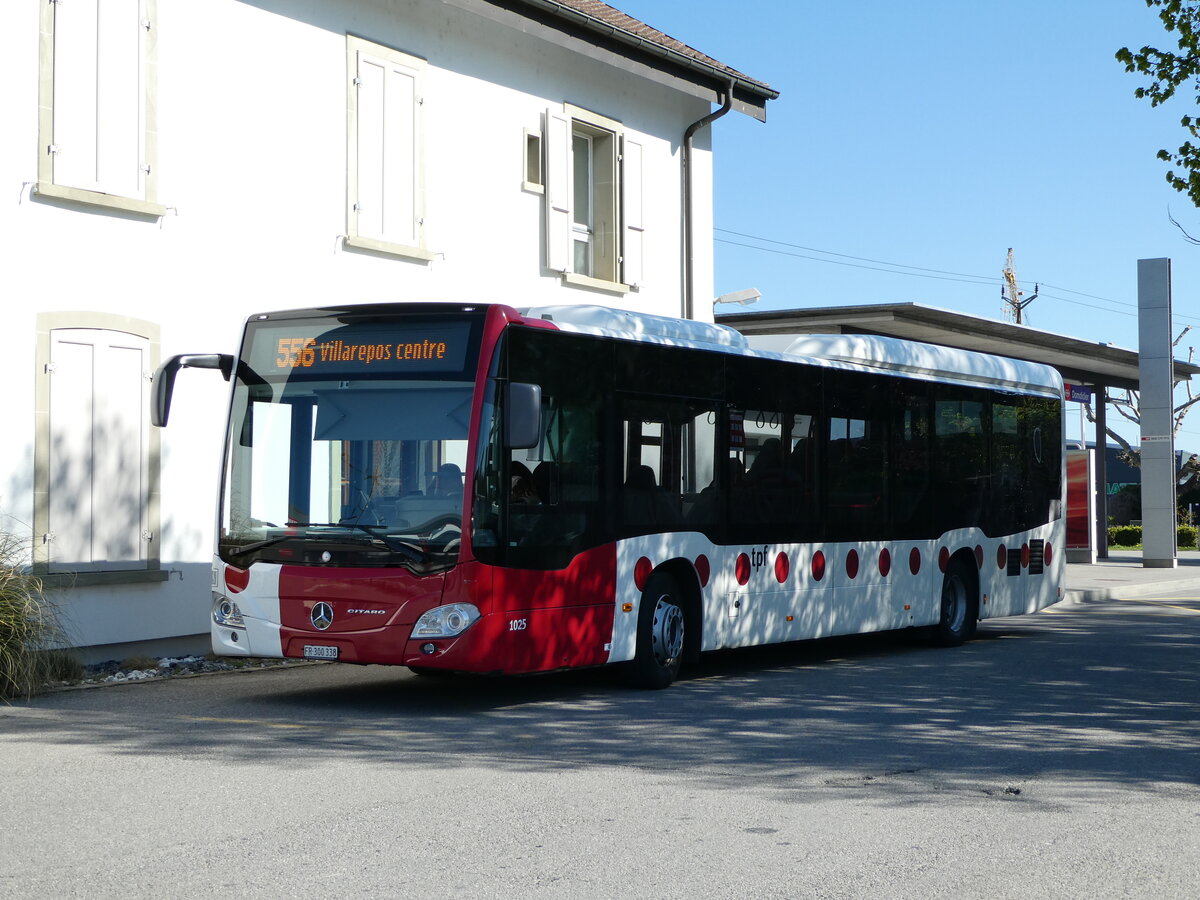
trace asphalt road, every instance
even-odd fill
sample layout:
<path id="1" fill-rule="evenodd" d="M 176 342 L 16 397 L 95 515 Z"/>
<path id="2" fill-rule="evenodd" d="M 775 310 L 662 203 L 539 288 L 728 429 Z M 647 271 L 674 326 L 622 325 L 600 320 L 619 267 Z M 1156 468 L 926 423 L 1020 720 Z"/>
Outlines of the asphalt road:
<path id="1" fill-rule="evenodd" d="M 64 692 L 0 710 L 0 897 L 629 897 L 1195 897 L 1200 854 L 1200 595 L 1058 606 L 1038 615 L 984 624 L 976 642 L 946 651 L 894 634 L 716 654 L 666 692 L 631 691 L 605 671 L 506 680 L 417 678 L 402 669 L 317 665 Z"/>

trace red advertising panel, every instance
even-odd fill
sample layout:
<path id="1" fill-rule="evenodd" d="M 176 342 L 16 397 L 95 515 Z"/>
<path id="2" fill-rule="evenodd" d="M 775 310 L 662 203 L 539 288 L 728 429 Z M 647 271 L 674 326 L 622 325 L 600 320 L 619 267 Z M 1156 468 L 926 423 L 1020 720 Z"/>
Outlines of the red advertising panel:
<path id="1" fill-rule="evenodd" d="M 1092 491 L 1092 451 L 1078 450 L 1068 450 L 1067 455 L 1067 490 L 1066 545 L 1068 549 L 1087 549 L 1091 547 L 1092 532 L 1091 528 L 1092 518 L 1090 514 Z"/>

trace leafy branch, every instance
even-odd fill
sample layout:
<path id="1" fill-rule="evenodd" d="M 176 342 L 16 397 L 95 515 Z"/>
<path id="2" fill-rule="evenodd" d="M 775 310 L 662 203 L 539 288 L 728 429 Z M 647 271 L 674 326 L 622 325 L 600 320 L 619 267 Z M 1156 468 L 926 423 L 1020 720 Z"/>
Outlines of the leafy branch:
<path id="1" fill-rule="evenodd" d="M 1139 99 L 1149 99 L 1152 106 L 1156 107 L 1170 100 L 1181 86 L 1188 84 L 1197 92 L 1196 102 L 1200 102 L 1200 2 L 1196 0 L 1146 0 L 1147 7 L 1158 8 L 1158 16 L 1168 33 L 1175 37 L 1177 50 L 1161 50 L 1147 45 L 1135 52 L 1124 46 L 1114 54 L 1128 72 L 1150 76 L 1150 84 L 1136 88 L 1134 95 Z M 1177 167 L 1167 171 L 1166 180 L 1175 190 L 1185 193 L 1195 206 L 1200 206 L 1200 147 L 1189 138 L 1174 153 L 1162 148 L 1156 154 L 1158 158 Z M 1179 122 L 1191 139 L 1200 140 L 1200 118 L 1185 114 Z"/>

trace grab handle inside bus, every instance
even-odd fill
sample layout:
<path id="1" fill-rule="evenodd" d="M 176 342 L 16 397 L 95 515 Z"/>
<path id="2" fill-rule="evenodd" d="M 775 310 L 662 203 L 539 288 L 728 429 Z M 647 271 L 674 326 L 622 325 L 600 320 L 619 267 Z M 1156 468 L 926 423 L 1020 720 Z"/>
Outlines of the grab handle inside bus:
<path id="1" fill-rule="evenodd" d="M 507 449 L 526 449 L 536 447 L 539 443 L 541 435 L 541 387 L 535 384 L 523 383 L 511 383 L 506 386 L 505 409 L 505 428 L 504 441 Z"/>
<path id="2" fill-rule="evenodd" d="M 151 419 L 153 426 L 164 427 L 168 420 L 176 375 L 181 368 L 196 368 L 219 369 L 227 382 L 231 378 L 234 361 L 230 354 L 180 354 L 172 357 L 159 366 L 153 377 Z"/>

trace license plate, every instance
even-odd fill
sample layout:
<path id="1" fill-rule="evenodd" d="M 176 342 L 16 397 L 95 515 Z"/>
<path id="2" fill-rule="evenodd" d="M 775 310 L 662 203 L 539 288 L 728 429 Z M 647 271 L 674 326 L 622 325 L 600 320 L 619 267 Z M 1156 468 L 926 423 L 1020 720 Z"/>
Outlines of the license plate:
<path id="1" fill-rule="evenodd" d="M 337 660 L 339 653 L 339 649 L 337 646 L 317 645 L 304 645 L 303 650 L 303 657 L 309 659 L 316 659 Z"/>

